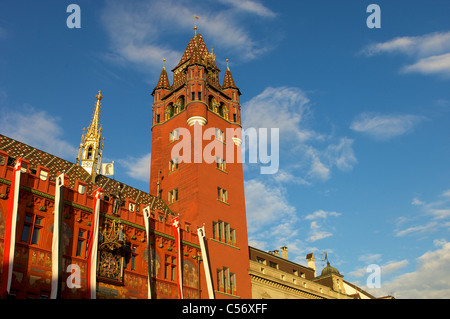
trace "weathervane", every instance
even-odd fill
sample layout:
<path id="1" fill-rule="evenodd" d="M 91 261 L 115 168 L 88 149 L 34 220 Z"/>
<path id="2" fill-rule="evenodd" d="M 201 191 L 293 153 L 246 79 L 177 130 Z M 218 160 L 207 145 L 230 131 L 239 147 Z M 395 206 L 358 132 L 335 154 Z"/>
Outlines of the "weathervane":
<path id="1" fill-rule="evenodd" d="M 199 17 L 196 15 L 194 15 L 194 30 L 195 36 L 197 35 L 197 31 L 196 20 L 200 18 L 201 17 Z"/>

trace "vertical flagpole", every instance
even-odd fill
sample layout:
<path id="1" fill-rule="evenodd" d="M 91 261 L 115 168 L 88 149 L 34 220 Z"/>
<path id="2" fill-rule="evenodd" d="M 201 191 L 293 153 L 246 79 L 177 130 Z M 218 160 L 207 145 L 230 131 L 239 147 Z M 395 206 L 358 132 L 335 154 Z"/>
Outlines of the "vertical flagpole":
<path id="1" fill-rule="evenodd" d="M 207 284 L 209 299 L 214 299 L 214 294 L 209 263 L 208 253 L 207 252 L 205 242 L 205 231 L 204 226 L 202 227 L 197 229 L 200 245 L 202 254 L 205 273 L 206 280 Z"/>
<path id="2" fill-rule="evenodd" d="M 148 299 L 152 299 L 151 278 L 152 261 L 151 249 L 149 231 L 150 210 L 150 206 L 148 206 L 144 208 L 144 214 L 143 212 L 146 231 L 147 242 L 148 256 L 148 275 L 147 273 L 148 279 Z"/>
<path id="3" fill-rule="evenodd" d="M 87 289 L 88 299 L 96 299 L 96 284 L 97 262 L 98 236 L 99 224 L 100 206 L 100 202 L 102 193 L 102 189 L 98 188 L 94 193 L 94 205 L 91 224 L 90 237 L 88 248 L 88 255 L 87 264 L 88 268 L 87 275 Z"/>
<path id="4" fill-rule="evenodd" d="M 185 299 L 183 298 L 182 279 L 182 264 L 181 253 L 180 234 L 179 221 L 179 217 L 176 217 L 172 219 L 172 227 L 175 239 L 177 250 L 177 258 L 178 278 L 178 291 L 179 299 Z"/>
<path id="5" fill-rule="evenodd" d="M 62 213 L 63 209 L 63 194 L 64 178 L 64 174 L 57 176 L 56 183 L 54 209 L 53 238 L 52 239 L 52 271 L 51 288 L 51 292 L 50 299 L 56 299 L 60 297 L 60 293 L 61 269 L 61 256 L 60 243 L 61 225 L 60 227 Z"/>
<path id="6" fill-rule="evenodd" d="M 15 249 L 16 229 L 17 218 L 19 199 L 19 194 L 21 171 L 22 161 L 21 157 L 17 160 L 14 168 L 9 197 L 5 227 L 4 248 L 2 280 L 0 290 L 2 296 L 7 296 L 10 292 L 12 277 L 13 265 Z"/>

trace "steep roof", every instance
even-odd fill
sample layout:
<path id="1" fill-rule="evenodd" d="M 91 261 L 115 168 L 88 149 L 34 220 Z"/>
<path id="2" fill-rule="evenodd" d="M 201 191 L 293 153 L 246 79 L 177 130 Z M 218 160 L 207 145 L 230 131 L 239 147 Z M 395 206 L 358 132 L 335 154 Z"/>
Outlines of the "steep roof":
<path id="1" fill-rule="evenodd" d="M 36 169 L 38 165 L 45 167 L 49 170 L 49 180 L 55 180 L 58 174 L 63 173 L 69 177 L 69 187 L 74 189 L 77 179 L 87 184 L 86 190 L 88 194 L 92 194 L 94 190 L 98 187 L 102 188 L 106 195 L 116 193 L 118 188 L 122 185 L 123 190 L 122 194 L 124 198 L 128 198 L 137 204 L 150 205 L 157 208 L 166 214 L 175 215 L 161 199 L 149 194 L 145 192 L 124 184 L 119 181 L 112 179 L 102 175 L 97 175 L 95 182 L 91 182 L 91 175 L 85 169 L 80 166 L 63 159 L 20 142 L 0 134 L 0 150 L 5 152 L 11 157 L 16 159 L 20 157 L 30 162 L 30 169 Z"/>
<path id="2" fill-rule="evenodd" d="M 167 73 L 165 68 L 165 66 L 161 72 L 158 82 L 154 90 L 161 89 L 171 89 L 171 85 L 170 85 Z"/>
<path id="3" fill-rule="evenodd" d="M 181 59 L 177 65 L 172 71 L 176 69 L 187 61 L 190 60 L 191 63 L 198 63 L 207 55 L 209 55 L 209 52 L 200 33 L 194 36 L 189 42 L 183 54 Z"/>

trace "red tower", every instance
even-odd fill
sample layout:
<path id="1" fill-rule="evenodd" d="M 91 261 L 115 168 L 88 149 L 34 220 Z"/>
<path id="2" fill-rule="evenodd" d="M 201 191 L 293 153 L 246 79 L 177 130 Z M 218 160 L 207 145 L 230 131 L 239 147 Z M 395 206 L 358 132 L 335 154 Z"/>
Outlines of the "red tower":
<path id="1" fill-rule="evenodd" d="M 209 52 L 201 35 L 197 33 L 189 42 L 180 61 L 173 70 L 173 85 L 169 83 L 168 76 L 164 66 L 157 85 L 152 93 L 154 99 L 153 106 L 150 193 L 156 195 L 166 201 L 172 211 L 178 213 L 185 231 L 196 232 L 197 227 L 204 226 L 215 298 L 251 298 L 251 286 L 248 272 L 249 264 L 247 228 L 245 206 L 243 172 L 240 158 L 241 124 L 239 99 L 240 93 L 234 82 L 228 66 L 221 86 L 219 82 L 219 69 L 216 64 L 214 54 Z M 208 298 L 205 276 L 201 268 L 201 298 Z"/>

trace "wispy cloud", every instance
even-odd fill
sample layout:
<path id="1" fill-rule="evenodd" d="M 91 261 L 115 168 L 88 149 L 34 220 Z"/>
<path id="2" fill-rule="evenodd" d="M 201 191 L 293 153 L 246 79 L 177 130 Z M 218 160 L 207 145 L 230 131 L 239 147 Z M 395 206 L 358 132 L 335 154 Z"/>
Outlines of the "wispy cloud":
<path id="1" fill-rule="evenodd" d="M 368 289 L 368 291 L 379 296 L 383 295 L 392 294 L 399 299 L 446 299 L 450 298 L 450 244 L 444 240 L 435 240 L 434 243 L 437 248 L 426 252 L 416 259 L 417 263 L 417 267 L 414 271 L 402 274 L 388 281 L 383 280 L 383 275 L 386 275 L 389 271 L 393 272 L 408 265 L 408 262 L 404 261 L 393 262 L 381 268 L 381 273 L 382 277 L 381 284 L 381 288 L 375 289 Z"/>
<path id="2" fill-rule="evenodd" d="M 167 65 L 175 66 L 181 57 L 182 51 L 179 51 L 179 46 L 175 49 L 167 45 L 167 37 L 182 35 L 192 31 L 194 20 L 194 15 L 200 16 L 197 25 L 200 33 L 205 37 L 214 39 L 214 46 L 220 49 L 222 54 L 230 55 L 240 59 L 248 60 L 257 57 L 268 49 L 264 46 L 259 44 L 259 39 L 255 36 L 238 21 L 234 11 L 238 10 L 258 18 L 266 18 L 273 15 L 272 11 L 256 1 L 225 1 L 235 9 L 221 10 L 211 10 L 212 1 L 209 6 L 194 1 L 183 1 L 167 0 L 126 2 L 114 0 L 110 0 L 104 7 L 101 17 L 101 22 L 109 37 L 112 51 L 105 55 L 109 60 L 119 63 L 132 63 L 140 67 L 150 68 L 156 71 L 161 69 L 163 59 L 167 59 Z"/>
<path id="3" fill-rule="evenodd" d="M 372 44 L 363 49 L 361 52 L 367 56 L 372 56 L 384 53 L 392 54 L 397 53 L 403 54 L 416 60 L 413 64 L 407 65 L 401 68 L 401 72 L 410 73 L 415 72 L 425 74 L 438 74 L 446 76 L 450 76 L 450 31 L 448 32 L 440 32 L 432 33 L 420 36 L 410 37 L 400 37 L 384 42 Z"/>
<path id="4" fill-rule="evenodd" d="M 241 11 L 252 13 L 263 17 L 275 17 L 276 13 L 262 4 L 256 1 L 248 0 L 219 0 L 220 2 L 231 5 L 235 8 Z"/>
<path id="5" fill-rule="evenodd" d="M 409 133 L 413 130 L 418 123 L 424 119 L 423 117 L 410 114 L 405 114 L 389 115 L 374 113 L 362 113 L 355 118 L 349 127 L 355 131 L 366 134 L 371 137 L 378 140 L 386 140 Z"/>
<path id="6" fill-rule="evenodd" d="M 141 181 L 148 182 L 150 179 L 150 172 L 151 152 L 140 157 L 129 157 L 125 159 L 120 159 L 116 161 L 121 165 L 126 168 L 126 173 L 128 176 Z"/>
<path id="7" fill-rule="evenodd" d="M 243 104 L 242 109 L 242 115 L 244 128 L 279 128 L 280 144 L 280 157 L 289 163 L 295 163 L 295 167 L 291 165 L 290 175 L 279 176 L 278 180 L 282 178 L 286 181 L 298 180 L 303 184 L 310 184 L 313 180 L 326 181 L 331 177 L 334 168 L 344 171 L 350 171 L 357 162 L 352 146 L 354 140 L 344 137 L 337 137 L 319 132 L 313 128 L 314 114 L 311 101 L 305 92 L 299 88 L 293 87 L 267 87 L 264 91 Z M 293 160 L 288 161 L 288 157 Z M 291 178 L 293 174 L 296 178 Z"/>
<path id="8" fill-rule="evenodd" d="M 450 75 L 450 53 L 441 55 L 428 57 L 421 59 L 415 63 L 411 65 L 404 67 L 403 71 L 408 73 L 411 72 L 416 72 L 426 74 L 437 74 Z"/>
<path id="9" fill-rule="evenodd" d="M 304 218 L 306 220 L 311 220 L 310 227 L 309 235 L 306 240 L 310 242 L 314 242 L 325 238 L 333 236 L 333 234 L 326 225 L 326 220 L 330 217 L 337 217 L 342 214 L 335 212 L 330 212 L 322 210 L 318 210 L 311 214 L 306 215 Z"/>
<path id="10" fill-rule="evenodd" d="M 413 198 L 411 205 L 416 207 L 422 211 L 421 221 L 419 225 L 417 225 L 417 220 L 419 217 L 414 218 L 400 217 L 397 221 L 399 226 L 403 226 L 396 230 L 395 235 L 396 237 L 424 235 L 434 233 L 440 229 L 444 228 L 448 229 L 450 224 L 450 190 L 445 190 L 433 201 L 427 202 L 416 197 Z M 405 228 L 405 225 L 409 222 L 415 222 L 415 224 Z"/>
<path id="11" fill-rule="evenodd" d="M 64 140 L 64 133 L 61 124 L 61 119 L 51 115 L 44 111 L 28 106 L 17 108 L 7 108 L 4 106 L 0 106 L 0 110 L 2 114 L 0 118 L 0 133 L 4 135 L 42 150 L 73 162 L 77 156 L 78 150 L 68 142 Z"/>

